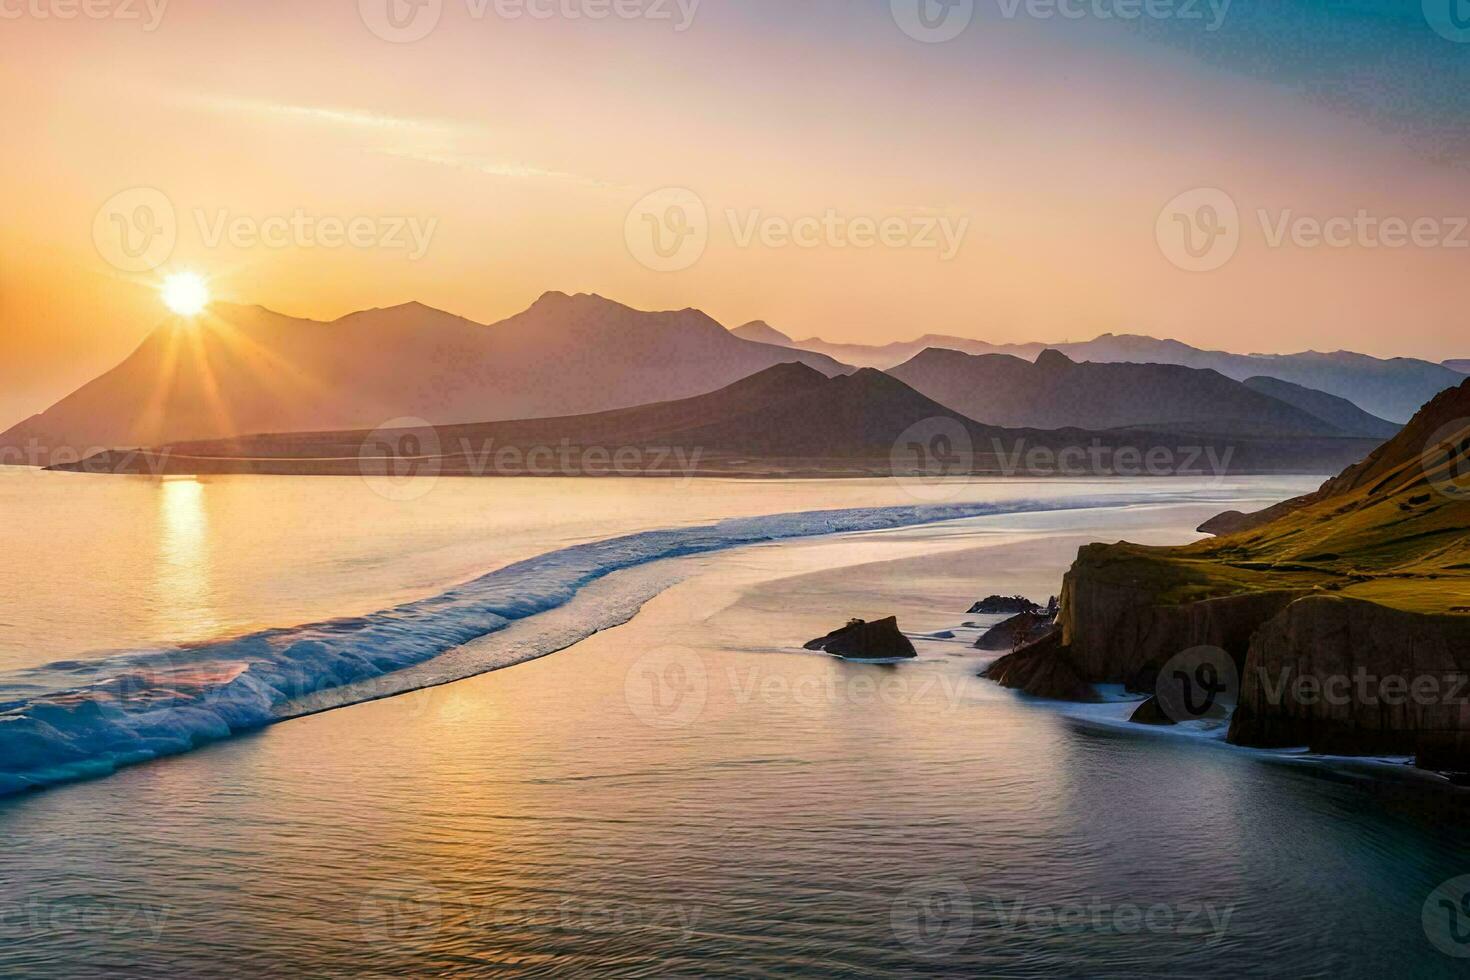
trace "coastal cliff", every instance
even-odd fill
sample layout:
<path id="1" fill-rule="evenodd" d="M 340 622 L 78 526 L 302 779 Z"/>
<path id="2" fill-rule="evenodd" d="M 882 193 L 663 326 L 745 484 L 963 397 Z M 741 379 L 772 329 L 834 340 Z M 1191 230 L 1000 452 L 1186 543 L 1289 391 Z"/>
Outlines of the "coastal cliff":
<path id="1" fill-rule="evenodd" d="M 1470 772 L 1470 386 L 1469 382 L 1434 399 L 1394 438 L 1312 494 L 1273 506 L 1257 515 L 1230 514 L 1208 524 L 1223 535 L 1181 548 L 1146 547 L 1125 542 L 1084 546 L 1064 579 L 1058 641 L 1025 648 L 994 663 L 985 676 L 1033 694 L 1053 697 L 1069 686 L 1083 691 L 1098 683 L 1119 683 L 1136 692 L 1156 694 L 1160 669 L 1175 656 L 1199 646 L 1222 649 L 1234 666 L 1239 695 L 1227 736 L 1232 743 L 1263 747 L 1305 746 L 1317 752 L 1350 755 L 1412 755 L 1419 766 Z M 1069 683 L 1053 683 L 1059 671 Z"/>
<path id="2" fill-rule="evenodd" d="M 1320 753 L 1413 755 L 1421 767 L 1462 770 L 1470 769 L 1470 618 L 1462 615 L 1429 615 L 1394 610 L 1375 603 L 1332 596 L 1313 596 L 1299 600 L 1260 627 L 1251 644 L 1242 679 L 1239 704 L 1230 724 L 1229 740 L 1237 744 L 1265 747 L 1305 746 Z"/>

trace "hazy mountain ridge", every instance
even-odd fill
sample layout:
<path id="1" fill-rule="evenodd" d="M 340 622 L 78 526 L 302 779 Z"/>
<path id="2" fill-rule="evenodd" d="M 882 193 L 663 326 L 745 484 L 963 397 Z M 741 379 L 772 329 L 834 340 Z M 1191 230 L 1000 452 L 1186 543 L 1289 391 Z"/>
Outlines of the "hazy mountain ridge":
<path id="1" fill-rule="evenodd" d="M 910 341 L 883 345 L 833 344 L 817 338 L 793 342 L 802 349 L 829 354 L 847 364 L 889 369 L 912 359 L 927 348 L 938 347 L 973 354 L 1007 354 L 1033 361 L 1046 349 L 1058 350 L 1075 361 L 1107 363 L 1122 362 L 1173 364 L 1216 371 L 1239 382 L 1264 375 L 1346 399 L 1369 414 L 1394 422 L 1404 422 L 1439 392 L 1461 382 L 1463 375 L 1448 365 L 1411 358 L 1378 358 L 1349 351 L 1323 352 L 1309 351 L 1292 354 L 1242 354 L 1197 348 L 1175 340 L 1140 335 L 1107 333 L 1087 342 L 1037 343 L 999 345 L 971 339 L 929 335 Z"/>
<path id="2" fill-rule="evenodd" d="M 1162 449 L 1168 458 L 1147 473 L 1268 472 L 1323 472 L 1360 458 L 1376 444 L 1367 439 L 1216 436 L 1136 429 L 1103 433 L 1075 428 L 1048 430 L 986 426 L 936 402 L 891 375 L 870 368 L 831 377 L 800 363 L 780 364 L 706 395 L 580 416 L 465 424 L 382 432 L 350 431 L 274 434 L 160 446 L 141 453 L 109 451 L 61 468 L 102 473 L 200 474 L 244 473 L 352 475 L 422 456 L 441 474 L 486 476 L 603 475 L 618 453 L 631 453 L 636 471 L 621 475 L 663 476 L 718 475 L 777 476 L 1025 474 L 1138 475 L 1148 454 Z M 412 433 L 414 451 L 400 450 Z M 601 473 L 585 460 L 601 459 Z"/>
<path id="3" fill-rule="evenodd" d="M 1251 437 L 1276 436 L 1301 437 L 1380 436 L 1383 423 L 1356 427 L 1331 422 L 1314 413 L 1210 370 L 1167 364 L 1120 362 L 1075 362 L 1057 350 L 1045 350 L 1034 362 L 1003 354 L 970 355 L 935 348 L 927 350 L 888 372 L 930 397 L 984 423 L 1010 427 L 1114 429 L 1147 427 L 1159 430 Z M 1348 410 L 1338 410 L 1340 422 L 1357 421 Z"/>
<path id="4" fill-rule="evenodd" d="M 488 326 L 416 303 L 356 312 L 329 323 L 292 318 L 260 308 L 216 304 L 195 328 L 178 319 L 156 330 L 123 362 L 49 408 L 0 435 L 0 448 L 25 452 L 66 446 L 74 452 L 102 446 L 140 446 L 251 433 L 376 427 L 399 417 L 417 417 L 434 424 L 581 414 L 702 394 L 776 364 L 797 360 L 831 375 L 847 369 L 824 355 L 744 341 L 698 310 L 644 312 L 595 296 L 548 292 L 523 312 Z"/>

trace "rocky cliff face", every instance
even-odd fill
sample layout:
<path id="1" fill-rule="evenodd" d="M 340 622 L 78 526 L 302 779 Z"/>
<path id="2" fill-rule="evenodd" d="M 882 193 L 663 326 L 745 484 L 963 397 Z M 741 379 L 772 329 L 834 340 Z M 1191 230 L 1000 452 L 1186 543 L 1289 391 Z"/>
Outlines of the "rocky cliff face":
<path id="1" fill-rule="evenodd" d="M 1154 694 L 1159 669 L 1173 656 L 1197 646 L 1215 646 L 1228 652 L 1240 672 L 1240 696 L 1227 736 L 1231 743 L 1265 748 L 1306 747 L 1315 752 L 1342 755 L 1409 755 L 1425 769 L 1470 772 L 1470 616 L 1422 614 L 1310 590 L 1275 590 L 1173 603 L 1161 600 L 1155 585 L 1121 581 L 1116 573 L 1101 571 L 1108 546 L 1085 547 L 1064 581 L 1059 631 L 1050 640 L 997 660 L 985 676 L 1037 697 L 1095 701 L 1094 683 L 1121 683 L 1135 691 Z"/>
<path id="2" fill-rule="evenodd" d="M 1470 770 L 1470 618 L 1451 615 L 1435 616 L 1395 610 L 1371 602 L 1321 595 L 1302 598 L 1262 625 L 1251 642 L 1242 677 L 1240 700 L 1228 734 L 1232 743 L 1264 747 L 1306 746 L 1314 751 L 1332 754 L 1408 754 L 1424 768 Z"/>
<path id="3" fill-rule="evenodd" d="M 1088 559 L 1097 553 L 1095 545 L 1087 547 L 1064 579 L 1061 612 L 1058 619 L 1064 644 L 1070 649 L 1072 659 L 1087 679 L 1095 683 L 1122 683 L 1132 690 L 1152 693 L 1158 669 L 1174 655 L 1196 646 L 1216 646 L 1228 652 L 1239 667 L 1243 667 L 1252 635 L 1262 622 L 1274 616 L 1305 591 L 1269 591 L 1172 604 L 1159 600 L 1156 588 L 1142 583 L 1131 584 L 1103 578 L 1090 569 Z"/>

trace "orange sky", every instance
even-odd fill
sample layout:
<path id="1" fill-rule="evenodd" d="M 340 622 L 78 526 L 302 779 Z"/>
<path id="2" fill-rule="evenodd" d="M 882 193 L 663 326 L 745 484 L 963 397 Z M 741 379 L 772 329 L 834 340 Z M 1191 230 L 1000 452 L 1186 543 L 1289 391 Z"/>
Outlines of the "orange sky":
<path id="1" fill-rule="evenodd" d="M 700 307 L 730 326 L 758 317 L 795 336 L 876 343 L 938 331 L 998 341 L 1083 339 L 1105 331 L 1138 331 L 1244 352 L 1347 348 L 1436 359 L 1470 356 L 1464 325 L 1470 248 L 1269 247 L 1256 212 L 1442 219 L 1470 213 L 1470 182 L 1434 136 L 1461 123 L 1457 108 L 1396 90 L 1374 103 L 1392 65 L 1365 65 L 1344 39 L 1344 58 L 1362 77 L 1325 60 L 1314 79 L 1236 59 L 1258 25 L 1230 20 L 1202 54 L 1187 25 L 1159 36 L 1107 22 L 980 18 L 955 41 L 923 45 L 898 30 L 885 0 L 703 0 L 688 31 L 662 19 L 473 18 L 465 0 L 446 0 L 438 28 L 414 44 L 376 38 L 352 2 L 173 3 L 151 31 L 139 20 L 22 16 L 0 22 L 0 107 L 8 149 L 0 158 L 7 214 L 0 232 L 0 428 L 40 409 L 126 355 L 163 313 L 149 287 L 170 269 L 199 269 L 220 296 L 318 319 L 414 299 L 488 322 L 522 309 L 544 290 L 591 291 L 647 308 Z M 755 217 L 796 220 L 832 213 L 851 219 L 968 222 L 954 258 L 924 248 L 742 245 L 736 229 Z M 1218 271 L 1188 272 L 1170 263 L 1155 235 L 1161 207 L 1194 187 L 1225 188 L 1242 213 L 1240 250 Z M 666 273 L 642 266 L 624 238 L 629 208 L 651 190 L 691 188 L 712 217 L 707 249 L 693 266 Z M 163 192 L 173 209 L 178 241 L 159 269 L 137 274 L 111 266 L 93 239 L 99 209 L 114 195 L 140 186 Z M 423 255 L 384 246 L 211 240 L 221 218 L 256 229 L 293 214 L 307 221 L 367 219 L 379 231 L 401 218 L 433 230 Z M 1406 59 L 1470 58 L 1470 48 L 1398 24 Z"/>

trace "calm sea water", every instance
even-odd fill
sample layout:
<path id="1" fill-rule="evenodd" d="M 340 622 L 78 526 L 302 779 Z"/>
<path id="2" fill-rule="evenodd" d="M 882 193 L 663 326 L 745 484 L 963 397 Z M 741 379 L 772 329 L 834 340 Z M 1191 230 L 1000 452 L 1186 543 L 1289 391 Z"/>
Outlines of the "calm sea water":
<path id="1" fill-rule="evenodd" d="M 1192 738 L 1085 723 L 980 681 L 963 609 L 985 591 L 1050 592 L 1077 545 L 1092 539 L 1181 540 L 1209 513 L 1293 493 L 1312 481 L 1127 483 L 1136 505 L 988 517 L 930 526 L 748 547 L 632 569 L 595 581 L 557 614 L 572 619 L 633 593 L 656 595 L 633 620 L 540 660 L 426 690 L 307 717 L 98 778 L 0 802 L 0 975 L 565 975 L 735 975 L 1462 976 L 1464 965 L 1436 948 L 1422 920 L 1437 884 L 1470 871 L 1463 798 L 1422 780 L 1242 751 Z M 0 571 L 0 662 L 4 668 L 359 613 L 438 593 L 491 568 L 586 541 L 726 517 L 912 502 L 906 489 L 883 482 L 445 481 L 414 502 L 384 500 L 353 481 L 248 479 L 163 483 L 30 474 L 0 479 L 7 526 L 39 545 Z M 801 642 L 853 616 L 892 614 L 920 638 L 921 660 L 892 667 L 845 664 L 798 650 Z M 1083 499 L 1118 485 L 977 483 L 958 490 L 960 500 Z M 516 644 L 537 628 L 530 620 L 469 646 Z"/>

